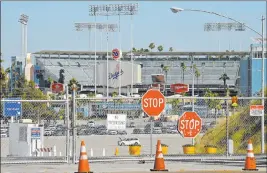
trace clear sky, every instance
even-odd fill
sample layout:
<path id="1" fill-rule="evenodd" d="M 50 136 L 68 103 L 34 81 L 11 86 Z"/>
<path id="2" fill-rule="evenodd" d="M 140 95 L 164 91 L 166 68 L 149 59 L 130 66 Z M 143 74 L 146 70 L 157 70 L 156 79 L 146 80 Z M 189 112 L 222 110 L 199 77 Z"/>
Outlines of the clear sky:
<path id="1" fill-rule="evenodd" d="M 170 7 L 176 6 L 182 8 L 202 9 L 203 10 L 212 11 L 230 16 L 245 23 L 261 33 L 261 15 L 266 15 L 266 2 L 237 2 L 208 2 L 189 2 L 173 1 L 161 2 L 153 1 L 151 2 L 139 2 L 139 14 L 133 17 L 133 43 L 135 48 L 147 48 L 149 43 L 153 42 L 157 45 L 163 45 L 165 51 L 168 51 L 169 47 L 173 47 L 175 51 L 224 51 L 229 49 L 238 51 L 243 50 L 249 51 L 249 47 L 252 42 L 251 38 L 259 36 L 248 30 L 241 32 L 230 31 L 214 32 L 204 32 L 204 24 L 210 22 L 230 22 L 229 20 L 208 14 L 195 12 L 183 12 L 178 14 L 174 14 L 170 11 Z M 4 66 L 7 67 L 10 63 L 10 56 L 21 55 L 21 25 L 18 21 L 20 14 L 24 13 L 29 16 L 28 29 L 28 52 L 34 52 L 44 50 L 61 50 L 86 51 L 90 50 L 94 51 L 94 32 L 85 31 L 81 32 L 77 32 L 74 27 L 74 22 L 94 22 L 94 17 L 88 15 L 88 5 L 106 4 L 129 3 L 133 1 L 118 2 L 114 1 L 99 2 L 101 1 L 79 2 L 70 1 L 60 2 L 32 2 L 2 2 L 2 7 L 1 11 L 2 23 L 1 22 L 2 32 L 1 43 L 3 56 L 5 61 Z M 121 25 L 122 50 L 126 51 L 130 50 L 131 44 L 130 34 L 131 16 L 121 16 Z M 97 50 L 101 50 L 101 44 L 103 52 L 107 50 L 106 43 L 106 35 L 104 32 L 102 42 L 100 41 L 101 35 L 99 31 L 97 34 Z M 119 37 L 117 32 L 110 35 L 109 50 L 119 46 Z M 118 23 L 118 16 L 110 16 L 108 22 L 113 23 Z M 96 22 L 107 22 L 106 17 L 98 16 Z M 89 37 L 91 41 L 89 45 Z"/>

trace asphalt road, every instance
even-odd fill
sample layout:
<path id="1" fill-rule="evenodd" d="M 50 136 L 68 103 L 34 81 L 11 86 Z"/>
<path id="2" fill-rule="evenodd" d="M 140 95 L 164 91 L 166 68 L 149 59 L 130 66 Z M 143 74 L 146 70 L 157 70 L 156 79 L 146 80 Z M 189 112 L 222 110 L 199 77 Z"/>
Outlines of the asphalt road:
<path id="1" fill-rule="evenodd" d="M 219 164 L 215 164 L 209 165 L 201 163 L 193 163 L 171 162 L 165 162 L 165 166 L 169 171 L 171 173 L 177 172 L 190 173 L 200 172 L 219 173 L 232 172 L 230 173 L 246 172 L 242 170 L 243 166 L 236 165 L 230 166 Z M 54 164 L 44 165 L 33 164 L 31 165 L 1 165 L 1 172 L 10 173 L 58 173 L 56 172 L 65 173 L 75 173 L 78 169 L 78 165 L 70 164 L 52 165 Z M 95 173 L 142 173 L 150 172 L 154 165 L 153 162 L 143 164 L 139 164 L 136 162 L 122 162 L 120 163 L 90 163 L 90 171 L 93 171 Z M 247 171 L 250 173 L 256 172 L 259 173 L 266 173 L 266 167 L 264 168 L 259 168 L 259 171 Z"/>

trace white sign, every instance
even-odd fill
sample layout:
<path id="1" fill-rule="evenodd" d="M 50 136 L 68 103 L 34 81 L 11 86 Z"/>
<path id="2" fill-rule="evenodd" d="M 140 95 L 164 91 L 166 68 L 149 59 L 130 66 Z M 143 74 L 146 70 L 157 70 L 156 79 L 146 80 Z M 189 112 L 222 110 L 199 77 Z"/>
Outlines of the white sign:
<path id="1" fill-rule="evenodd" d="M 126 128 L 126 121 L 127 115 L 125 114 L 107 114 L 107 130 L 125 130 Z"/>
<path id="2" fill-rule="evenodd" d="M 264 114 L 264 106 L 262 105 L 251 105 L 250 108 L 250 116 L 263 116 Z"/>

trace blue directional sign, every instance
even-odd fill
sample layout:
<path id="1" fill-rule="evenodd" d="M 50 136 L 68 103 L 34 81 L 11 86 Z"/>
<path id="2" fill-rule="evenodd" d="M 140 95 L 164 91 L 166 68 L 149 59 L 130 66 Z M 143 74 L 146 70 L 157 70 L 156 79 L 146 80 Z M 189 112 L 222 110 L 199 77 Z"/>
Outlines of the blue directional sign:
<path id="1" fill-rule="evenodd" d="M 3 113 L 5 117 L 17 116 L 21 116 L 22 114 L 22 104 L 21 102 L 11 101 L 4 101 L 4 111 Z M 21 100 L 21 98 L 7 98 L 9 99 L 4 99 L 7 100 Z"/>
<path id="2" fill-rule="evenodd" d="M 41 132 L 40 128 L 31 128 L 31 138 L 40 139 L 40 132 L 41 134 L 40 130 Z"/>

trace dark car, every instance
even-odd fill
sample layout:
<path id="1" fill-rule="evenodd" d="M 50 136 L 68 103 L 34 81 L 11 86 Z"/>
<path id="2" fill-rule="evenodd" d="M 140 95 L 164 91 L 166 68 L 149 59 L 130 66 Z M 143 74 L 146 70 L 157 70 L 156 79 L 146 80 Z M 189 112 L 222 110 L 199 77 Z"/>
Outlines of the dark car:
<path id="1" fill-rule="evenodd" d="M 121 135 L 127 135 L 127 132 L 124 130 L 120 130 L 116 132 L 118 133 L 116 134 Z"/>
<path id="2" fill-rule="evenodd" d="M 137 128 L 133 129 L 133 134 L 144 134 L 144 130 L 142 129 Z"/>

